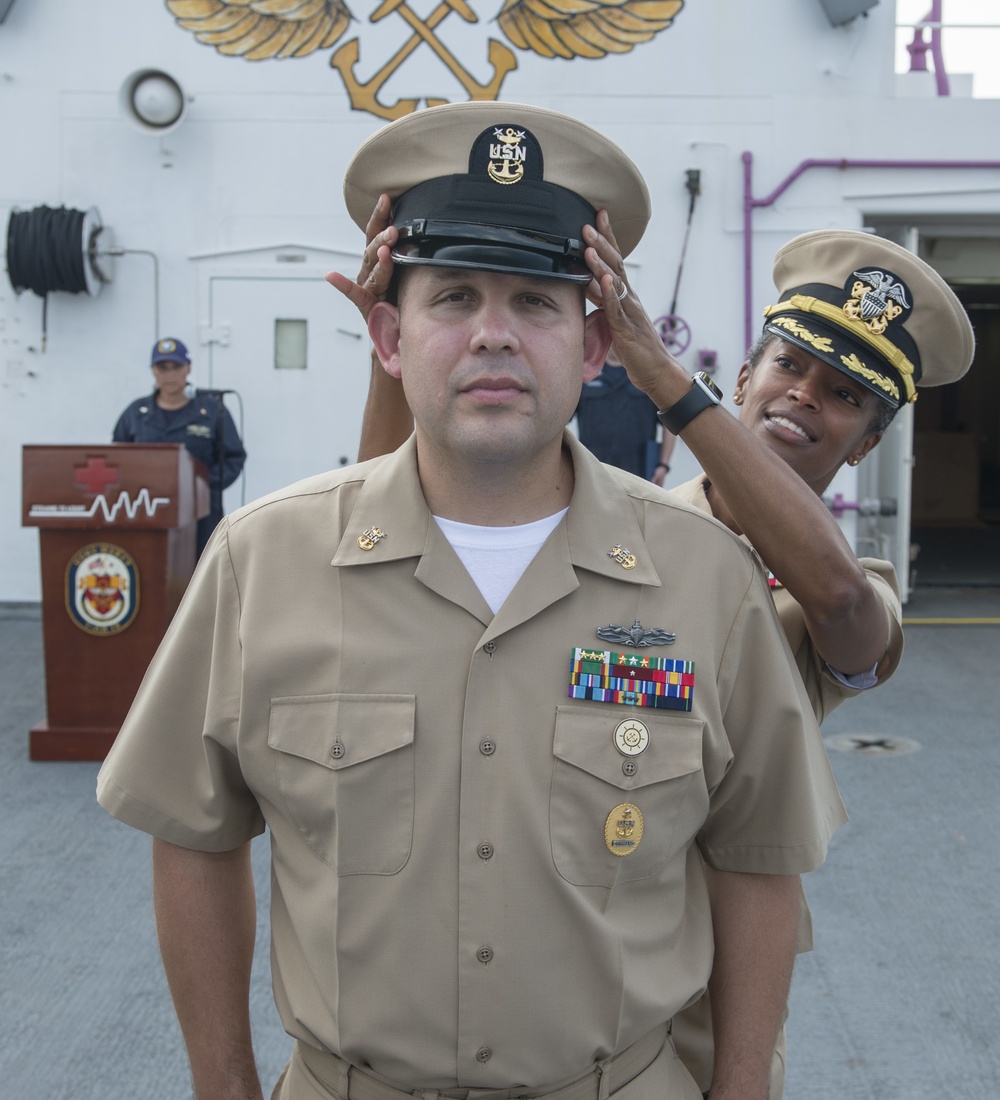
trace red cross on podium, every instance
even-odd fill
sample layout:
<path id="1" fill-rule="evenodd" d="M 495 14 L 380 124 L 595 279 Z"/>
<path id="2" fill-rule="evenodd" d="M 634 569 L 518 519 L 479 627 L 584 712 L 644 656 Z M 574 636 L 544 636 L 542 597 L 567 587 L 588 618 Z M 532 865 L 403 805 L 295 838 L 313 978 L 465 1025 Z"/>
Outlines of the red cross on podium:
<path id="1" fill-rule="evenodd" d="M 76 475 L 76 485 L 87 490 L 95 495 L 103 493 L 107 488 L 118 483 L 119 479 L 118 468 L 107 467 L 102 456 L 88 458 L 86 465 L 74 467 L 74 471 Z"/>

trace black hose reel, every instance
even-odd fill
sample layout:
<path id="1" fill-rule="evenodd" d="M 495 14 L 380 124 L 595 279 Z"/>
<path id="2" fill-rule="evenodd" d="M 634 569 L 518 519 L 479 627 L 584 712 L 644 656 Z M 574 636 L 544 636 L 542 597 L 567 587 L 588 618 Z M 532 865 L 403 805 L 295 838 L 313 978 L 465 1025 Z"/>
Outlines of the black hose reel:
<path id="1" fill-rule="evenodd" d="M 62 207 L 54 208 L 42 205 L 28 211 L 12 210 L 8 219 L 6 246 L 7 273 L 16 294 L 28 289 L 43 299 L 43 348 L 47 324 L 47 298 L 51 292 L 84 293 L 96 298 L 103 285 L 111 281 L 111 273 L 102 239 L 107 234 L 96 206 L 84 211 Z"/>

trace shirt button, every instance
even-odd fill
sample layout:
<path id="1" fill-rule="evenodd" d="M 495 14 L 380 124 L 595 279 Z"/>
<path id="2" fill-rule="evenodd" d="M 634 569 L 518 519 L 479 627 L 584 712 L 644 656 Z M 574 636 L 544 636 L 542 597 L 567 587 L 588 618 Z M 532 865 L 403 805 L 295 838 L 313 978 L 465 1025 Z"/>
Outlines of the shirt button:
<path id="1" fill-rule="evenodd" d="M 344 746 L 339 740 L 333 744 L 330 750 L 331 757 L 338 759 L 342 758 L 346 751 Z"/>
<path id="2" fill-rule="evenodd" d="M 627 776 L 634 776 L 637 771 L 637 764 L 632 760 L 625 760 L 622 766 L 623 773 Z"/>
<path id="3" fill-rule="evenodd" d="M 484 1065 L 492 1056 L 492 1050 L 487 1047 L 482 1047 L 477 1051 L 476 1056 L 477 1060 Z"/>
<path id="4" fill-rule="evenodd" d="M 477 958 L 482 964 L 486 965 L 490 963 L 494 956 L 493 950 L 487 946 L 483 946 L 477 952 Z"/>
<path id="5" fill-rule="evenodd" d="M 494 855 L 494 849 L 491 843 L 485 842 L 480 844 L 477 850 L 480 858 L 484 860 L 488 860 Z"/>
<path id="6" fill-rule="evenodd" d="M 479 748 L 482 754 L 486 756 L 492 755 L 495 751 L 496 747 L 494 741 L 490 739 L 485 739 L 481 741 Z"/>
<path id="7" fill-rule="evenodd" d="M 483 648 L 486 653 L 492 654 L 496 651 L 497 645 L 496 641 L 491 640 L 484 644 Z"/>

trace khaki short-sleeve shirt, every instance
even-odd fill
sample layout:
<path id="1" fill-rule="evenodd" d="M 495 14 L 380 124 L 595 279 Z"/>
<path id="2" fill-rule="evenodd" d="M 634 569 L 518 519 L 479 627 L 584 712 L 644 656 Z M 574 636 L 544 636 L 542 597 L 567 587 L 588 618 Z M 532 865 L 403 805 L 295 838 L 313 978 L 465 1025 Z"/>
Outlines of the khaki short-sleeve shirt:
<path id="1" fill-rule="evenodd" d="M 288 1033 L 410 1088 L 534 1087 L 570 1078 L 630 1044 L 696 998 L 707 984 L 714 949 L 701 858 L 723 870 L 791 874 L 815 869 L 845 815 L 819 734 L 754 554 L 724 528 L 651 485 L 603 465 L 568 437 L 577 477 L 571 506 L 495 617 L 434 522 L 421 495 L 412 440 L 393 455 L 308 480 L 235 512 L 215 533 L 99 777 L 99 801 L 118 818 L 175 844 L 203 850 L 229 850 L 268 828 L 272 853 L 272 963 L 276 1000 Z M 569 697 L 571 664 L 576 647 L 693 661 L 693 699 L 689 712 Z M 596 638 L 597 628 L 636 623 L 675 635 L 669 646 L 610 645 Z M 621 723 L 642 723 L 643 751 L 623 754 Z M 631 843 L 620 856 L 613 845 L 624 821 Z"/>
<path id="2" fill-rule="evenodd" d="M 822 723 L 829 714 L 844 701 L 857 695 L 863 689 L 852 688 L 833 675 L 808 635 L 801 607 L 784 587 L 774 586 L 771 590 L 779 620 L 788 641 L 818 722 Z M 876 668 L 877 684 L 881 685 L 895 672 L 901 659 L 903 648 L 902 612 L 897 578 L 892 563 L 879 559 L 861 558 L 860 562 L 885 611 L 886 633 L 886 649 Z M 704 474 L 669 491 L 674 495 L 709 515 L 712 511 L 706 494 L 707 480 Z"/>

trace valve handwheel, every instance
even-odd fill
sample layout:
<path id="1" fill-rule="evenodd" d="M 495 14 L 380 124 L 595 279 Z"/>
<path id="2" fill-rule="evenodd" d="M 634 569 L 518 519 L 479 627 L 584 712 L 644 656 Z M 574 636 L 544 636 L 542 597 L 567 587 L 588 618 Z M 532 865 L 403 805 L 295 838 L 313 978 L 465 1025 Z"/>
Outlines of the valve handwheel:
<path id="1" fill-rule="evenodd" d="M 671 354 L 676 356 L 681 354 L 689 347 L 691 340 L 691 329 L 685 320 L 676 314 L 668 314 L 656 319 L 654 325 L 665 347 Z"/>

